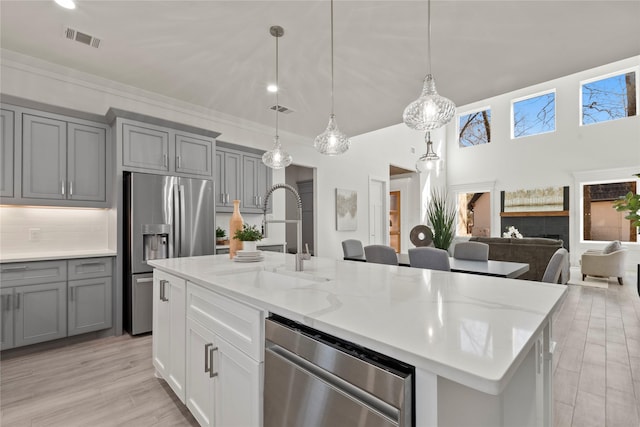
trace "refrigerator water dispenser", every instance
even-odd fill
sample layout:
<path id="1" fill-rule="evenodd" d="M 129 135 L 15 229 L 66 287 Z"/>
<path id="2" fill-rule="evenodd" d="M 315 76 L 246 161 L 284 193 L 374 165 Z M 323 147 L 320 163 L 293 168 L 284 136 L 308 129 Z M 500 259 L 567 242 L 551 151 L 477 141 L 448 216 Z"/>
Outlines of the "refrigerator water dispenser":
<path id="1" fill-rule="evenodd" d="M 142 232 L 143 238 L 143 260 L 163 259 L 169 257 L 169 249 L 168 241 L 170 230 L 170 224 L 144 224 Z"/>

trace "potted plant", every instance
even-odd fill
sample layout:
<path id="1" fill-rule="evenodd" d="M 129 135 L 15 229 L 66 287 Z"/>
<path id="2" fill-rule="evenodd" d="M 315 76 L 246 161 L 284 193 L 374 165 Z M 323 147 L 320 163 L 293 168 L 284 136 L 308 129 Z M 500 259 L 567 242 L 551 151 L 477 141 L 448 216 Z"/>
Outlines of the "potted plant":
<path id="1" fill-rule="evenodd" d="M 216 229 L 216 244 L 220 245 L 224 245 L 226 240 L 226 231 L 220 227 L 218 226 Z"/>
<path id="2" fill-rule="evenodd" d="M 258 230 L 256 225 L 249 226 L 248 224 L 244 223 L 241 229 L 237 230 L 232 238 L 239 240 L 243 242 L 243 249 L 249 251 L 254 251 L 258 248 L 256 246 L 258 241 L 262 240 L 263 237 L 261 232 Z"/>
<path id="3" fill-rule="evenodd" d="M 640 227 L 640 195 L 632 192 L 628 192 L 627 194 L 614 202 L 614 208 L 618 211 L 626 211 L 630 212 L 624 217 L 632 221 L 632 225 L 636 227 Z M 633 175 L 640 178 L 640 173 Z"/>
<path id="4" fill-rule="evenodd" d="M 455 207 L 451 205 L 446 191 L 434 189 L 431 194 L 431 198 L 427 210 L 427 217 L 433 231 L 433 242 L 436 248 L 447 250 L 451 244 L 453 239 L 454 233 L 455 218 L 456 214 Z"/>

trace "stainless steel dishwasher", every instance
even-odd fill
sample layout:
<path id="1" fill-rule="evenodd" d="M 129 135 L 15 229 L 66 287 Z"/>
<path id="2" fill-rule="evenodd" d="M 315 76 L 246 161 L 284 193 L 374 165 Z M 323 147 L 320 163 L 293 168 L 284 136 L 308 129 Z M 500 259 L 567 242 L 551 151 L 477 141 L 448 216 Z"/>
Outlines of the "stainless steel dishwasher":
<path id="1" fill-rule="evenodd" d="M 264 387 L 264 427 L 280 427 L 361 426 L 372 427 L 411 426 L 415 424 L 413 395 L 415 368 L 391 358 L 279 316 L 271 315 L 265 322 L 266 337 Z"/>

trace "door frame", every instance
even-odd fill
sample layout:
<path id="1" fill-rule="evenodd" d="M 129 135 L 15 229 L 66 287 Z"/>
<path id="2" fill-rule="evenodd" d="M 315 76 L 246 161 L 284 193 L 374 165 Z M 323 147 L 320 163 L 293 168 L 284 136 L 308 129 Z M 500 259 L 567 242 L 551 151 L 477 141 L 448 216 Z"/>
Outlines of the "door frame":
<path id="1" fill-rule="evenodd" d="M 452 195 L 456 203 L 456 219 L 455 230 L 457 230 L 458 222 L 458 216 L 457 214 L 460 207 L 458 205 L 458 195 L 461 193 L 489 193 L 490 197 L 490 220 L 491 236 L 501 236 L 498 214 L 500 211 L 500 198 L 495 196 L 495 181 L 486 181 L 477 183 L 453 185 L 449 186 L 449 191 Z M 496 229 L 499 232 L 496 234 Z"/>

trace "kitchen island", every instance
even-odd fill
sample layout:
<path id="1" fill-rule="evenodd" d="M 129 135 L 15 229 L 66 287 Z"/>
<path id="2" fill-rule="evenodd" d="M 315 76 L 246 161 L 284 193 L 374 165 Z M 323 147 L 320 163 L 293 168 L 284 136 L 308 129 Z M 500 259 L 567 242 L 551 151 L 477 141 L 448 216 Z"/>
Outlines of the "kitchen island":
<path id="1" fill-rule="evenodd" d="M 191 364 L 209 350 L 211 356 L 203 362 L 213 381 L 220 372 L 219 387 L 223 387 L 222 364 L 229 366 L 246 358 L 245 369 L 234 369 L 244 380 L 226 378 L 228 388 L 244 384 L 246 404 L 236 406 L 231 402 L 220 403 L 217 408 L 238 408 L 245 414 L 253 412 L 248 422 L 261 425 L 262 377 L 264 346 L 264 318 L 273 313 L 390 356 L 415 367 L 415 418 L 417 426 L 456 425 L 551 425 L 552 377 L 551 315 L 557 309 L 567 286 L 402 267 L 314 258 L 305 262 L 304 272 L 294 272 L 294 255 L 265 253 L 265 261 L 257 263 L 236 263 L 224 255 L 148 261 L 156 270 L 154 278 L 154 305 L 169 299 L 177 306 L 169 310 L 173 319 L 168 328 L 155 328 L 157 311 L 154 306 L 154 363 L 159 372 L 194 413 L 203 406 L 190 398 Z M 218 331 L 212 335 L 229 350 L 214 357 L 213 343 L 203 351 L 190 350 L 189 339 L 208 321 Z M 177 352 L 168 365 L 156 357 L 156 340 L 164 342 L 165 350 Z M 197 418 L 201 424 L 214 424 L 204 410 Z M 180 330 L 187 341 L 181 347 L 187 354 L 180 355 Z M 177 341 L 165 341 L 163 335 L 173 333 Z M 214 384 L 211 399 L 218 399 L 225 392 L 216 393 Z M 201 388 L 196 378 L 193 389 Z"/>

